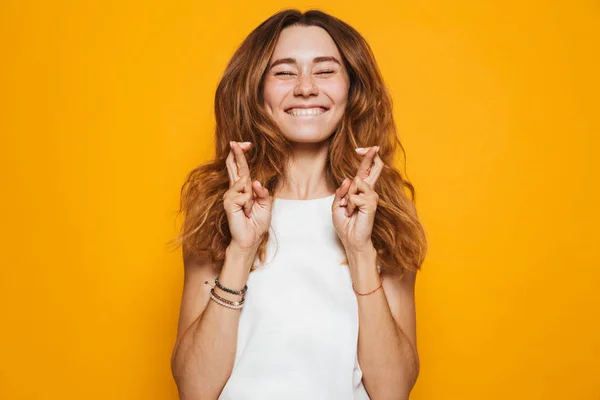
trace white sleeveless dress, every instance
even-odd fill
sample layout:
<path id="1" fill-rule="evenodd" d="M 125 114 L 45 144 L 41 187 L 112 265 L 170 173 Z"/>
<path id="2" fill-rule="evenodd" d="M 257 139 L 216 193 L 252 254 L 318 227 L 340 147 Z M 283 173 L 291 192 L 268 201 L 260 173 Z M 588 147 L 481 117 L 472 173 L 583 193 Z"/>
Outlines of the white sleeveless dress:
<path id="1" fill-rule="evenodd" d="M 362 374 L 357 357 L 358 325 L 358 303 L 352 288 L 352 283 L 348 266 L 341 264 L 345 257 L 344 249 L 333 227 L 331 210 L 334 194 L 324 198 L 305 200 L 274 199 L 267 255 L 264 265 L 256 258 L 257 269 L 250 273 L 244 306 L 241 311 L 235 360 L 232 373 L 218 400 L 370 400 L 362 382 Z"/>

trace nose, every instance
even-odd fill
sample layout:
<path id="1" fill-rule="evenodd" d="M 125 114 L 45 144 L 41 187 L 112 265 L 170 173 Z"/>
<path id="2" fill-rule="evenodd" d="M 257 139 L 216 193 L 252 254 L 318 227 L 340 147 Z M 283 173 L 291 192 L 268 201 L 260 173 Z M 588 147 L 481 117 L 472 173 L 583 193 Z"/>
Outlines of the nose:
<path id="1" fill-rule="evenodd" d="M 298 83 L 294 89 L 294 96 L 309 96 L 313 94 L 318 96 L 318 88 L 313 81 L 313 78 L 309 75 L 301 75 L 298 79 Z"/>

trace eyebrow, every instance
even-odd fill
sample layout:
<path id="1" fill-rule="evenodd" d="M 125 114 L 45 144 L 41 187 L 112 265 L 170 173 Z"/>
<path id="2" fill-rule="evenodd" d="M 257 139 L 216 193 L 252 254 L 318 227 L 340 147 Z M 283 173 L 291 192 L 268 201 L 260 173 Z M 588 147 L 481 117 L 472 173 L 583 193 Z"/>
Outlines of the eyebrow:
<path id="1" fill-rule="evenodd" d="M 342 65 L 341 64 L 335 57 L 331 56 L 319 56 L 321 57 L 317 57 L 313 58 L 312 62 L 315 63 L 328 62 L 334 62 L 338 64 L 338 65 Z M 296 64 L 297 60 L 294 58 L 282 58 L 273 62 L 269 67 L 269 69 L 270 69 L 280 64 Z"/>

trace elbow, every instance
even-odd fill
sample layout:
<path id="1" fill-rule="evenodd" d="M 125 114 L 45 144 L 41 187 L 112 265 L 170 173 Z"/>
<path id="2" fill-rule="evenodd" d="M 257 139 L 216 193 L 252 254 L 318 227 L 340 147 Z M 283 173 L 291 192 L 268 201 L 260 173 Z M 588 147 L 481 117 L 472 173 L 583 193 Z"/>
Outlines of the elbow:
<path id="1" fill-rule="evenodd" d="M 405 381 L 409 390 L 415 385 L 417 380 L 420 373 L 420 361 L 418 351 L 416 346 L 411 343 L 406 350 L 404 354 L 404 362 L 406 366 L 405 370 Z"/>
<path id="2" fill-rule="evenodd" d="M 420 371 L 420 361 L 418 355 L 415 354 L 411 377 L 411 380 L 413 387 L 416 382 L 418 378 Z"/>
<path id="3" fill-rule="evenodd" d="M 420 373 L 420 362 L 417 352 L 413 353 L 412 361 L 410 364 L 410 368 L 407 368 L 406 380 L 409 391 L 413 388 L 417 380 Z"/>
<path id="4" fill-rule="evenodd" d="M 178 346 L 175 347 L 172 353 L 170 366 L 171 368 L 171 373 L 178 392 L 178 398 L 181 400 L 195 400 L 199 398 L 198 394 L 194 391 L 198 388 L 188 387 L 187 381 L 190 379 L 186 375 L 186 367 L 185 362 L 179 354 L 178 351 Z"/>
<path id="5" fill-rule="evenodd" d="M 171 358 L 171 372 L 173 379 L 178 391 L 179 397 L 180 400 L 184 399 L 182 391 L 182 390 L 181 368 L 177 357 L 175 352 L 173 352 L 173 354 Z"/>
<path id="6" fill-rule="evenodd" d="M 202 393 L 197 385 L 191 384 L 189 378 L 184 375 L 182 368 L 178 366 L 176 362 L 172 362 L 171 370 L 177 390 L 179 400 L 197 400 L 203 398 L 208 398 L 204 396 L 207 393 Z"/>
<path id="7" fill-rule="evenodd" d="M 181 367 L 180 366 L 180 361 L 178 355 L 178 343 L 176 343 L 174 347 L 172 352 L 171 357 L 170 367 L 172 376 L 176 384 L 178 385 Z"/>
<path id="8" fill-rule="evenodd" d="M 414 361 L 411 366 L 411 368 L 408 368 L 407 371 L 404 388 L 399 393 L 405 393 L 404 397 L 401 398 L 404 400 L 408 400 L 411 392 L 415 385 L 419 375 L 420 371 L 420 363 L 418 358 L 419 357 L 415 355 Z"/>
<path id="9" fill-rule="evenodd" d="M 397 392 L 399 397 L 396 399 L 401 400 L 409 400 L 409 396 L 415 385 L 419 375 L 420 371 L 420 363 L 418 357 L 415 355 L 403 371 L 403 379 L 401 379 L 401 386 Z"/>
<path id="10" fill-rule="evenodd" d="M 171 358 L 171 371 L 178 393 L 178 400 L 217 399 L 220 395 L 228 378 L 224 382 L 220 382 L 209 375 L 203 365 L 194 358 L 189 356 L 185 352 L 183 347 L 174 351 Z"/>

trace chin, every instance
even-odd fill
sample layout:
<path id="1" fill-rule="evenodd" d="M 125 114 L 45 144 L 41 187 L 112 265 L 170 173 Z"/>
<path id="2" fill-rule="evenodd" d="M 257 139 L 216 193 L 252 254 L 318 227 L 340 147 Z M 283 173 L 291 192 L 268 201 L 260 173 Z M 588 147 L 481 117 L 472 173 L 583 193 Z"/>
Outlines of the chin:
<path id="1" fill-rule="evenodd" d="M 313 131 L 315 130 L 299 131 L 297 130 L 292 133 L 284 131 L 283 133 L 287 139 L 293 142 L 302 143 L 319 143 L 324 141 L 328 139 L 332 135 L 333 131 L 328 133 L 318 132 Z"/>

